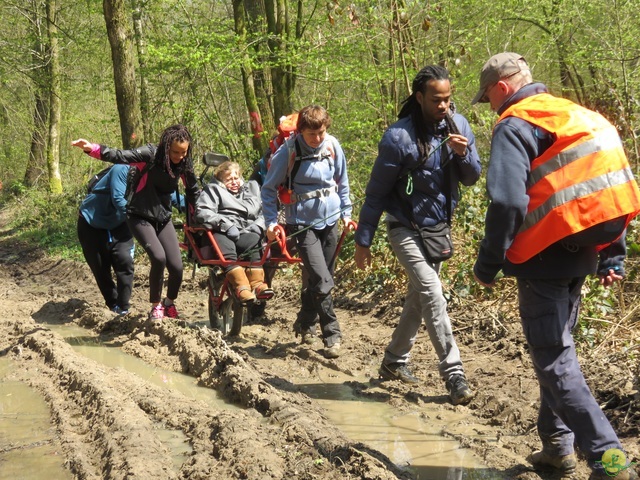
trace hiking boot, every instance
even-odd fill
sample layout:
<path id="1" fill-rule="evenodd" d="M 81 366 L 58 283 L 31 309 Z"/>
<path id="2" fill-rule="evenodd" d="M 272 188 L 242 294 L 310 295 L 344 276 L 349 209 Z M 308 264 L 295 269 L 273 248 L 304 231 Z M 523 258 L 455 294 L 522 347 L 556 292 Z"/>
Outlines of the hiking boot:
<path id="1" fill-rule="evenodd" d="M 383 380 L 399 380 L 407 384 L 416 384 L 420 381 L 409 369 L 405 363 L 398 363 L 384 364 L 383 362 L 378 371 Z"/>
<path id="2" fill-rule="evenodd" d="M 226 277 L 231 285 L 235 289 L 236 298 L 244 305 L 248 304 L 256 300 L 255 294 L 253 293 L 244 268 L 242 267 L 236 267 L 226 273 Z"/>
<path id="3" fill-rule="evenodd" d="M 475 394 L 469 387 L 465 376 L 461 374 L 457 374 L 451 376 L 446 382 L 446 387 L 449 393 L 450 399 L 452 404 L 455 405 L 465 404 L 469 403 Z"/>
<path id="4" fill-rule="evenodd" d="M 574 472 L 576 467 L 576 457 L 574 453 L 566 455 L 554 455 L 547 453 L 544 451 L 535 451 L 529 456 L 528 460 L 536 469 L 545 470 L 554 470 L 566 474 L 570 474 Z"/>
<path id="5" fill-rule="evenodd" d="M 264 280 L 264 272 L 263 268 L 258 268 L 255 267 L 251 268 L 246 268 L 246 276 L 250 283 L 250 286 L 255 295 L 257 299 L 264 300 L 270 299 L 274 296 L 274 292 Z"/>
<path id="6" fill-rule="evenodd" d="M 315 333 L 309 332 L 305 332 L 301 334 L 301 344 L 310 345 L 311 345 L 315 344 L 317 340 L 317 336 Z"/>
<path id="7" fill-rule="evenodd" d="M 334 359 L 339 357 L 340 355 L 340 343 L 336 342 L 332 346 L 324 348 L 324 356 L 329 359 Z"/>
<path id="8" fill-rule="evenodd" d="M 176 319 L 179 318 L 179 314 L 175 306 L 176 305 L 172 303 L 171 305 L 164 305 L 164 316 L 170 318 Z"/>
<path id="9" fill-rule="evenodd" d="M 589 477 L 589 480 L 611 480 L 609 479 L 618 480 L 638 480 L 638 476 L 634 470 L 633 466 L 629 466 L 622 471 L 608 473 L 603 470 L 593 471 Z"/>
<path id="10" fill-rule="evenodd" d="M 115 313 L 117 314 L 115 315 L 121 316 L 125 316 L 129 314 L 129 310 L 127 308 L 126 310 L 116 305 L 110 310 Z"/>
<path id="11" fill-rule="evenodd" d="M 161 321 L 164 317 L 164 308 L 162 304 L 161 303 L 151 308 L 148 318 L 152 321 L 157 322 Z"/>

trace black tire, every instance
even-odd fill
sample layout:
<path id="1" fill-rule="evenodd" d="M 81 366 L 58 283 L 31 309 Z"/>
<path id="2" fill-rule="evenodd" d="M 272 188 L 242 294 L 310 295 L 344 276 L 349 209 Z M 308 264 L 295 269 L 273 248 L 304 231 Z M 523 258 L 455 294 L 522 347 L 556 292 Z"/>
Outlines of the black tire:
<path id="1" fill-rule="evenodd" d="M 222 330 L 223 327 L 221 319 L 221 313 L 216 307 L 216 303 L 213 299 L 219 295 L 222 281 L 213 269 L 209 269 L 208 290 L 208 312 L 210 324 L 213 329 Z M 220 310 L 222 310 L 223 305 L 221 305 Z"/>
<path id="2" fill-rule="evenodd" d="M 264 316 L 266 307 L 266 301 L 262 300 L 264 301 L 254 301 L 250 308 L 251 312 L 251 318 L 254 319 L 258 319 Z"/>
<path id="3" fill-rule="evenodd" d="M 236 336 L 240 334 L 241 329 L 244 323 L 247 323 L 250 319 L 250 305 L 243 305 L 237 301 L 233 303 L 233 321 L 230 330 L 229 334 L 232 336 Z"/>
<path id="4" fill-rule="evenodd" d="M 223 335 L 236 335 L 240 332 L 241 324 L 236 329 L 235 322 L 235 315 L 234 302 L 232 298 L 226 298 L 223 302 L 218 313 L 219 317 L 218 325 L 217 329 L 220 330 Z M 237 329 L 237 333 L 233 332 Z"/>

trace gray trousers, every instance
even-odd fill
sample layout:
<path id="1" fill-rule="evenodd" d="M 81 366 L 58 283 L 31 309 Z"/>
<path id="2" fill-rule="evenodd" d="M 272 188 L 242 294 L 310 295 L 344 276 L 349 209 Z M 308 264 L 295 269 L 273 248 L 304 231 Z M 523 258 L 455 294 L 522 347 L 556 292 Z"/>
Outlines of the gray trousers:
<path id="1" fill-rule="evenodd" d="M 440 264 L 431 264 L 426 258 L 418 233 L 405 227 L 398 227 L 388 231 L 389 241 L 400 263 L 405 270 L 408 278 L 408 290 L 399 322 L 386 349 L 383 364 L 398 363 L 407 363 L 419 329 L 424 321 L 428 333 L 439 360 L 438 370 L 442 378 L 446 380 L 455 374 L 464 374 L 459 350 L 454 339 L 439 276 Z"/>
<path id="2" fill-rule="evenodd" d="M 576 325 L 579 313 L 581 288 L 584 282 L 584 277 L 564 279 L 518 279 L 519 306 L 522 326 L 528 345 L 535 373 L 540 385 L 540 407 L 537 425 L 544 451 L 554 455 L 567 455 L 574 451 L 574 442 L 586 457 L 591 467 L 596 467 L 595 462 L 601 460 L 602 454 L 609 448 L 622 448 L 619 440 L 589 389 L 580 368 L 571 331 Z"/>

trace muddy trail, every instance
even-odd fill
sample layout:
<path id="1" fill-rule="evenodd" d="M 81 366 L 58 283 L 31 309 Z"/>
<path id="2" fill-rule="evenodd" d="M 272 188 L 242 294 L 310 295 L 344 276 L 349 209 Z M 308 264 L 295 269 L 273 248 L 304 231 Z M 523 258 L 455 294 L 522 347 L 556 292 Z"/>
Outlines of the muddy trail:
<path id="1" fill-rule="evenodd" d="M 250 320 L 238 337 L 224 337 L 207 326 L 206 270 L 198 270 L 192 278 L 189 266 L 177 304 L 182 318 L 150 326 L 146 319 L 146 265 L 142 260 L 137 264 L 132 313 L 123 319 L 106 310 L 87 266 L 81 263 L 48 258 L 38 250 L 18 243 L 7 228 L 0 231 L 0 308 L 0 380 L 25 384 L 44 398 L 50 435 L 44 440 L 10 440 L 0 431 L 0 478 L 57 478 L 50 471 L 22 476 L 8 473 L 14 458 L 44 445 L 70 478 L 85 479 L 417 479 L 551 479 L 556 477 L 533 471 L 525 457 L 539 447 L 535 427 L 538 391 L 518 323 L 513 291 L 504 290 L 507 300 L 482 302 L 453 299 L 450 312 L 470 384 L 478 393 L 470 405 L 454 407 L 448 403 L 443 382 L 438 377 L 435 356 L 425 331 L 421 331 L 412 355 L 412 367 L 423 382 L 415 386 L 379 381 L 376 372 L 402 303 L 401 291 L 383 300 L 338 288 L 336 294 L 337 313 L 343 329 L 343 353 L 337 360 L 324 359 L 320 344 L 301 346 L 291 328 L 297 310 L 298 282 L 296 270 L 279 272 L 274 285 L 279 295 L 268 306 L 264 317 Z M 415 469 L 416 457 L 401 460 L 366 441 L 354 439 L 327 414 L 327 403 L 346 394 L 357 405 L 380 405 L 415 423 L 437 425 L 439 437 L 454 442 L 458 450 L 470 452 L 477 461 L 473 468 L 445 464 L 431 469 Z M 633 460 L 640 458 L 638 360 L 622 349 L 621 332 L 638 342 L 638 313 L 631 317 L 599 347 L 582 352 L 585 374 Z M 224 406 L 216 408 L 177 389 L 162 387 L 125 369 L 104 365 L 78 353 L 60 331 L 60 327 L 79 326 L 102 343 L 141 359 L 153 368 L 185 374 L 220 398 Z M 178 431 L 188 450 L 177 463 L 160 431 Z M 588 478 L 586 464 L 581 461 L 574 478 Z"/>

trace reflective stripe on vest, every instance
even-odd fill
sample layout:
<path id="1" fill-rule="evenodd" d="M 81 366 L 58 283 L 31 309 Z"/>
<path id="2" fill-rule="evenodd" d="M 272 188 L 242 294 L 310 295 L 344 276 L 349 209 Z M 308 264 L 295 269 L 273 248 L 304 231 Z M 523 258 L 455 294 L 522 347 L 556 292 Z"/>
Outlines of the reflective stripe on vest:
<path id="1" fill-rule="evenodd" d="M 531 163 L 532 168 L 527 181 L 528 208 L 524 221 L 506 255 L 513 264 L 525 262 L 552 244 L 595 225 L 626 215 L 626 224 L 640 212 L 640 193 L 616 130 L 604 117 L 570 101 L 547 94 L 539 94 L 524 99 L 506 110 L 498 121 L 510 116 L 521 118 L 555 135 L 556 139 L 553 145 Z"/>

